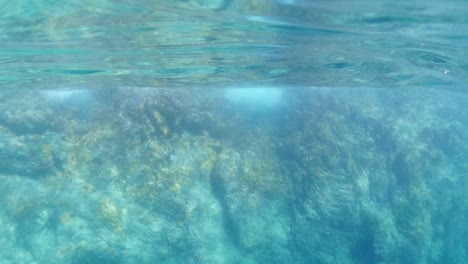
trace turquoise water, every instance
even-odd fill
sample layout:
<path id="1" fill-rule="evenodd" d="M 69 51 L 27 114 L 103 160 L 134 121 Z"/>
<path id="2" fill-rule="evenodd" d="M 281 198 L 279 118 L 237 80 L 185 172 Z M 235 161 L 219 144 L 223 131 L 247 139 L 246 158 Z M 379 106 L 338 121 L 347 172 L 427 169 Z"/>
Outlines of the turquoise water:
<path id="1" fill-rule="evenodd" d="M 468 5 L 462 1 L 333 1 L 263 0 L 87 1 L 0 1 L 0 263 L 100 263 L 111 264 L 138 263 L 206 263 L 219 264 L 290 263 L 347 264 L 380 263 L 468 263 L 468 110 L 466 106 Z"/>
<path id="2" fill-rule="evenodd" d="M 297 86 L 356 87 L 370 87 L 437 86 L 443 88 L 464 89 L 464 81 L 467 77 L 466 48 L 466 18 L 467 4 L 463 1 L 380 1 L 376 3 L 368 1 L 322 1 L 238 0 L 116 1 L 25 1 L 2 1 L 0 20 L 1 37 L 0 59 L 1 85 L 13 89 L 24 88 L 100 88 L 112 86 L 178 87 L 236 85 L 240 82 L 250 84 L 276 84 Z"/>

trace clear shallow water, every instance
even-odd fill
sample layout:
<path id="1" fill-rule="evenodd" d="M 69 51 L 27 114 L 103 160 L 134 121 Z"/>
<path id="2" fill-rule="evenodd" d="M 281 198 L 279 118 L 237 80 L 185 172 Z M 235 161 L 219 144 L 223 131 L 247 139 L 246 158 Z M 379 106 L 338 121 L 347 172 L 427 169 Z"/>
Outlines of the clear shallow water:
<path id="1" fill-rule="evenodd" d="M 468 6 L 462 1 L 352 1 L 261 1 L 248 0 L 138 1 L 50 1 L 2 1 L 0 20 L 0 68 L 2 88 L 40 88 L 131 86 L 168 87 L 217 86 L 244 83 L 338 87 L 367 87 L 436 86 L 448 89 L 462 89 L 467 75 L 466 50 L 467 12 Z"/>
<path id="2" fill-rule="evenodd" d="M 105 263 L 109 264 L 152 263 L 292 263 L 347 264 L 376 263 L 468 263 L 468 144 L 468 111 L 466 107 L 466 6 L 462 1 L 291 1 L 204 0 L 174 1 L 0 1 L 0 263 Z"/>

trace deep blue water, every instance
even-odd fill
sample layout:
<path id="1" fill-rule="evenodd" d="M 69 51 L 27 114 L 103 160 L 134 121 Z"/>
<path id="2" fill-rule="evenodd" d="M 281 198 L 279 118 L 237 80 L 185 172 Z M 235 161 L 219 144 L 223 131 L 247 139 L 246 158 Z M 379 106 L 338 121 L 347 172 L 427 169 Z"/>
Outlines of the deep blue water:
<path id="1" fill-rule="evenodd" d="M 228 264 L 281 263 L 355 264 L 374 263 L 468 263 L 468 117 L 467 101 L 468 53 L 468 4 L 463 1 L 386 1 L 218 0 L 166 0 L 0 1 L 0 264 L 61 263 L 167 263 Z"/>

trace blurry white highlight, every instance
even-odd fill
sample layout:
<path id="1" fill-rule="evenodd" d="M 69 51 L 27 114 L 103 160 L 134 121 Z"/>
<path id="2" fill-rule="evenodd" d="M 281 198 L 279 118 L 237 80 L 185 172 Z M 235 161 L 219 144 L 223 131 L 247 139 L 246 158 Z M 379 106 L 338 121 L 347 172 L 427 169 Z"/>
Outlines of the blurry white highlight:
<path id="1" fill-rule="evenodd" d="M 224 95 L 226 99 L 234 103 L 243 105 L 259 107 L 273 107 L 278 105 L 282 102 L 283 94 L 283 89 L 274 87 L 246 87 L 242 88 L 225 88 Z"/>

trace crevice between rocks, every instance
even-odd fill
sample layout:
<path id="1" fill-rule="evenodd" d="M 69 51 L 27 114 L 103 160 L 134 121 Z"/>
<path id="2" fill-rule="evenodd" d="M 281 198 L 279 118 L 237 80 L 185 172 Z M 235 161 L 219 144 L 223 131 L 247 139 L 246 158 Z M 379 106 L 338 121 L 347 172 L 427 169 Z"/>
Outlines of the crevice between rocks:
<path id="1" fill-rule="evenodd" d="M 209 177 L 210 181 L 211 193 L 219 203 L 221 208 L 222 214 L 224 232 L 231 243 L 237 250 L 241 250 L 240 243 L 240 239 L 239 226 L 234 220 L 231 215 L 228 199 L 229 194 L 226 187 L 226 182 L 222 175 L 223 159 L 219 159 L 219 155 L 212 170 Z"/>

